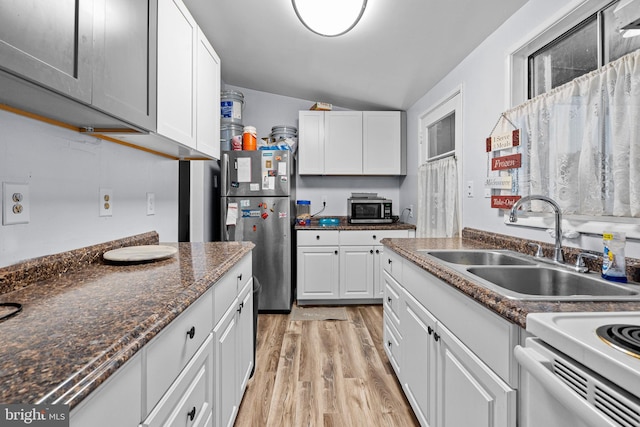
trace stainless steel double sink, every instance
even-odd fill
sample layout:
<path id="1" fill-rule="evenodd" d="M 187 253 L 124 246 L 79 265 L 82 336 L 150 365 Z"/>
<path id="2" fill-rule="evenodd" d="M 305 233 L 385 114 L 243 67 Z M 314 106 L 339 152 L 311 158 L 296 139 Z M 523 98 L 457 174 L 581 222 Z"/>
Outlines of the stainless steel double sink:
<path id="1" fill-rule="evenodd" d="M 618 284 L 602 279 L 595 272 L 583 273 L 571 271 L 569 266 L 556 266 L 538 258 L 506 250 L 419 250 L 421 254 L 434 258 L 445 263 L 451 268 L 485 287 L 511 299 L 528 300 L 573 301 L 631 301 L 640 300 L 640 286 L 636 284 Z"/>

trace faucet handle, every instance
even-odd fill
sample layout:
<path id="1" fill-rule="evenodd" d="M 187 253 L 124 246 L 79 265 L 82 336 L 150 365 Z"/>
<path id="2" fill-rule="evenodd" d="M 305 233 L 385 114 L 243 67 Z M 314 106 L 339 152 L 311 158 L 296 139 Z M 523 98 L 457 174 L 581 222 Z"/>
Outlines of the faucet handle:
<path id="1" fill-rule="evenodd" d="M 590 253 L 579 253 L 576 260 L 575 269 L 576 271 L 584 273 L 588 272 L 589 270 L 584 261 L 585 258 L 594 259 L 599 259 L 600 257 Z"/>
<path id="2" fill-rule="evenodd" d="M 536 252 L 534 256 L 537 258 L 542 258 L 543 256 L 541 245 L 537 243 L 530 242 L 529 244 L 528 242 L 528 246 L 535 247 L 537 247 Z"/>

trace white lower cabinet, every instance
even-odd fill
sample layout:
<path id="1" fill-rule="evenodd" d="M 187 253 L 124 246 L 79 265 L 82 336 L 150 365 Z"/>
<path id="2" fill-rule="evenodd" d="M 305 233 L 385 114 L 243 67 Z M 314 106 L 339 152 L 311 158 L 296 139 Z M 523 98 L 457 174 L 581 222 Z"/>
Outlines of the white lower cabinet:
<path id="1" fill-rule="evenodd" d="M 449 286 L 443 283 L 434 283 L 428 272 L 423 272 L 425 281 L 416 275 L 416 267 L 407 263 L 402 267 L 402 259 L 389 253 L 385 258 L 388 262 L 385 267 L 384 328 L 385 349 L 408 400 L 421 426 L 438 427 L 514 427 L 516 423 L 516 391 L 473 351 L 446 327 L 442 320 L 436 317 L 429 307 L 447 307 L 445 311 L 464 318 L 471 329 L 474 324 L 484 324 L 483 313 L 467 309 L 464 304 L 464 296 L 452 294 L 453 298 L 438 298 L 430 286 Z M 402 280 L 411 282 L 408 289 L 421 289 L 421 295 L 414 295 L 403 285 Z M 504 351 L 500 346 L 485 351 L 489 353 Z M 511 336 L 507 333 L 505 339 L 511 340 Z"/>
<path id="2" fill-rule="evenodd" d="M 437 425 L 444 427 L 467 427 L 472 426 L 485 427 L 512 427 L 516 425 L 516 391 L 512 389 L 460 341 L 443 326 L 439 324 L 436 332 L 439 337 L 439 344 L 437 366 L 438 379 L 437 396 L 438 405 L 437 410 Z"/>
<path id="3" fill-rule="evenodd" d="M 402 356 L 400 364 L 402 369 L 401 384 L 417 418 L 424 426 L 435 426 L 434 419 L 436 399 L 437 343 L 434 338 L 436 319 L 421 305 L 405 292 L 401 299 L 401 335 L 406 338 L 402 344 Z"/>
<path id="4" fill-rule="evenodd" d="M 308 300 L 329 302 L 334 301 L 378 302 L 384 297 L 384 289 L 382 274 L 384 248 L 380 241 L 385 238 L 406 238 L 415 236 L 414 230 L 297 230 L 297 297 L 299 305 Z"/>
<path id="5" fill-rule="evenodd" d="M 339 298 L 339 235 L 337 230 L 323 231 L 297 231 L 297 300 L 316 300 L 335 299 Z"/>
<path id="6" fill-rule="evenodd" d="M 210 416 L 213 403 L 212 390 L 213 350 L 211 343 L 213 335 L 209 333 L 208 337 L 188 364 L 171 386 L 141 426 L 148 427 L 187 427 L 205 426 Z"/>
<path id="7" fill-rule="evenodd" d="M 98 427 L 129 426 L 133 427 L 138 425 L 140 420 L 142 397 L 142 355 L 138 353 L 121 367 L 104 383 L 96 390 L 87 397 L 76 407 L 70 412 L 70 427 L 83 427 L 87 426 Z"/>
<path id="8" fill-rule="evenodd" d="M 242 286 L 240 293 L 214 328 L 213 334 L 214 356 L 215 363 L 214 372 L 214 394 L 215 398 L 214 411 L 214 426 L 233 426 L 247 383 L 253 368 L 253 281 L 250 277 Z"/>
<path id="9" fill-rule="evenodd" d="M 94 426 L 99 427 L 208 427 L 233 425 L 240 403 L 253 368 L 253 294 L 252 257 L 248 254 L 197 300 L 167 326 L 102 385 L 81 402 L 71 413 L 70 427 Z"/>

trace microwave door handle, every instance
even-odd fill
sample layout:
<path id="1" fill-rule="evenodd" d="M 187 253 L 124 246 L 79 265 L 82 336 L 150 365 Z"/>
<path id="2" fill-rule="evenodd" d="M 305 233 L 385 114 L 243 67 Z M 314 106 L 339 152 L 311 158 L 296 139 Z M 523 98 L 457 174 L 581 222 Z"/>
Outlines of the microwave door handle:
<path id="1" fill-rule="evenodd" d="M 573 391 L 569 386 L 564 383 L 543 365 L 549 362 L 546 358 L 534 349 L 530 348 L 524 348 L 518 345 L 514 349 L 514 354 L 516 359 L 525 370 L 533 377 L 552 395 L 573 414 L 581 419 L 584 423 L 590 427 L 617 427 L 607 417 L 590 405 Z"/>

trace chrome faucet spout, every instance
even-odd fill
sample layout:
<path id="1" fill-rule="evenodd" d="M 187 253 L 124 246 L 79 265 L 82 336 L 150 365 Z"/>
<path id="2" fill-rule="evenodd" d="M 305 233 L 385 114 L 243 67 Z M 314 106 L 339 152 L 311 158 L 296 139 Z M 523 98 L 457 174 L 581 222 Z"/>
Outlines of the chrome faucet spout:
<path id="1" fill-rule="evenodd" d="M 538 200 L 546 202 L 552 206 L 555 216 L 555 233 L 554 262 L 562 264 L 565 264 L 562 248 L 562 232 L 561 227 L 562 219 L 560 206 L 551 198 L 541 195 L 529 195 L 521 198 L 514 203 L 509 214 L 509 222 L 517 222 L 517 211 L 520 206 L 532 200 Z"/>

